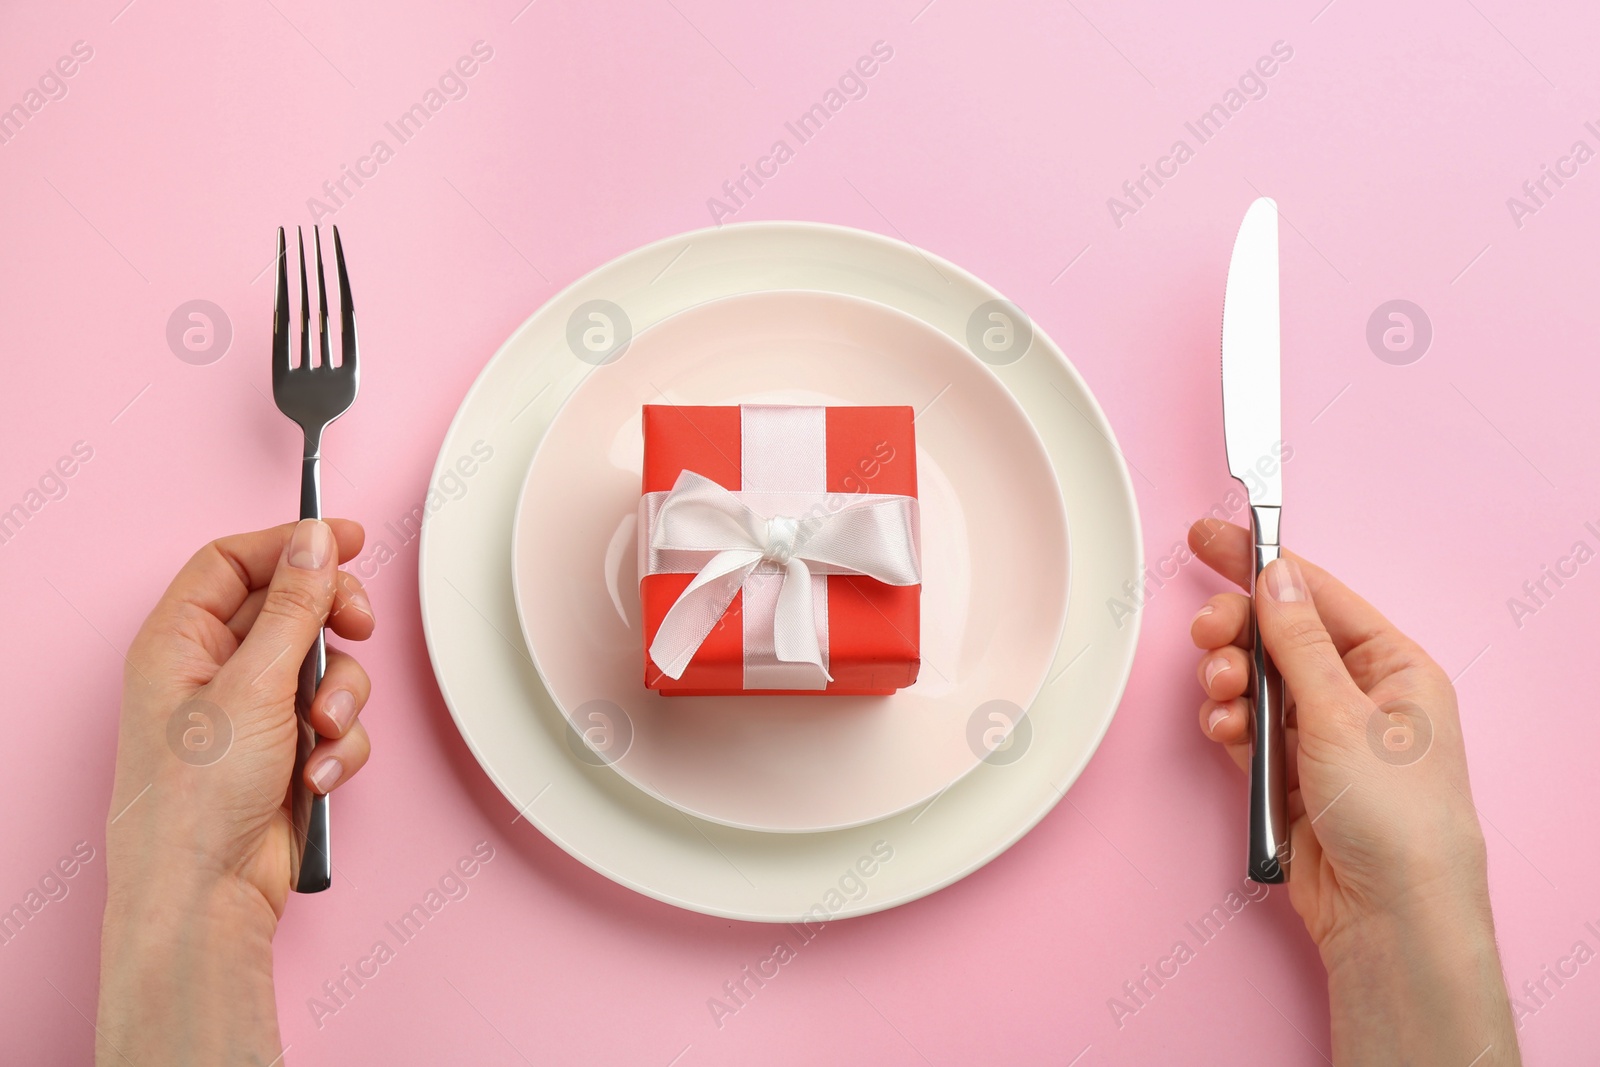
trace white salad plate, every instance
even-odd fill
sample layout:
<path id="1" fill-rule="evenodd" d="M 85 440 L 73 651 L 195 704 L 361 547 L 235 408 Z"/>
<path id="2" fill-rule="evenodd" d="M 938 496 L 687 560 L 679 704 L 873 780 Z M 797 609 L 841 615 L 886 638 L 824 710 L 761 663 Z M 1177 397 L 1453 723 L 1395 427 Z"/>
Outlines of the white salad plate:
<path id="1" fill-rule="evenodd" d="M 1012 395 L 965 345 L 900 311 L 860 298 L 818 291 L 769 291 L 715 299 L 662 320 L 635 336 L 617 358 L 594 368 L 557 414 L 534 456 L 517 510 L 511 571 L 523 631 L 546 689 L 590 748 L 639 788 L 697 817 L 737 827 L 778 832 L 821 832 L 872 823 L 931 800 L 999 747 L 1044 684 L 1059 642 L 1067 607 L 1068 527 L 1055 472 L 1040 440 Z M 642 405 L 733 405 L 744 403 L 912 406 L 922 557 L 920 672 L 917 683 L 890 696 L 666 696 L 645 687 L 636 530 L 642 478 Z"/>

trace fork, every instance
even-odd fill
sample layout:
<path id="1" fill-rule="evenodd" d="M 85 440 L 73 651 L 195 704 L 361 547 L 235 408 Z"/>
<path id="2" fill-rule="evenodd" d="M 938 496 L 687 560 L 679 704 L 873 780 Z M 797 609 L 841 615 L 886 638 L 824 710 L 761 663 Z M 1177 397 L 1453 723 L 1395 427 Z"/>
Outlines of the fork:
<path id="1" fill-rule="evenodd" d="M 332 364 L 328 331 L 328 305 L 319 228 L 315 228 L 320 362 L 314 362 L 309 333 L 310 305 L 303 234 L 297 226 L 300 266 L 300 363 L 291 367 L 290 305 L 285 230 L 278 228 L 278 267 L 273 336 L 272 375 L 274 399 L 280 411 L 300 426 L 304 435 L 300 505 L 300 519 L 321 519 L 320 449 L 323 430 L 351 406 L 358 389 L 357 337 L 350 289 L 340 235 L 334 225 L 333 234 L 340 303 L 341 361 L 337 368 Z M 312 893 L 328 889 L 331 883 L 328 795 L 313 792 L 304 782 L 304 768 L 317 736 L 309 720 L 310 705 L 326 670 L 326 644 L 321 630 L 300 669 L 296 699 L 298 739 L 290 790 L 293 830 L 291 879 L 297 892 Z"/>

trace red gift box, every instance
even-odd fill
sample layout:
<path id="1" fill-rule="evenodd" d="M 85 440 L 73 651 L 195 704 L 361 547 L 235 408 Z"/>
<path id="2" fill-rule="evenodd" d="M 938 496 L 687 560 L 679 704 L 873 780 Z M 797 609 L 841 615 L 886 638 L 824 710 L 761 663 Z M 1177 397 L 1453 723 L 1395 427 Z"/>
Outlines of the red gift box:
<path id="1" fill-rule="evenodd" d="M 858 573 L 814 574 L 806 584 L 813 591 L 816 628 L 827 675 L 807 663 L 773 662 L 772 602 L 785 579 L 781 560 L 748 576 L 675 679 L 651 658 L 650 649 L 666 616 L 695 579 L 706 552 L 689 565 L 666 563 L 651 547 L 654 518 L 664 496 L 701 476 L 706 492 L 721 495 L 716 485 L 749 501 L 774 498 L 777 490 L 811 503 L 801 516 L 865 506 L 903 507 L 909 519 L 907 537 L 912 572 L 916 567 L 916 470 L 912 407 L 647 406 L 643 408 L 644 465 L 640 533 L 640 587 L 644 624 L 645 685 L 668 695 L 759 694 L 889 694 L 916 681 L 920 664 L 920 584 L 894 584 Z"/>

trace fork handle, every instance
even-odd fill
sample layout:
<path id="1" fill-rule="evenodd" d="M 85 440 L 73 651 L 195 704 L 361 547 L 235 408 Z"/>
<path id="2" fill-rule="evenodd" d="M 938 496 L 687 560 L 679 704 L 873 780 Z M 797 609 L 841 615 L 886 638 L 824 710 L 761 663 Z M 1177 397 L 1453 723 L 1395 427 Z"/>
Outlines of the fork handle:
<path id="1" fill-rule="evenodd" d="M 1249 685 L 1252 713 L 1252 744 L 1250 762 L 1250 792 L 1248 877 L 1255 882 L 1273 884 L 1285 881 L 1283 862 L 1288 859 L 1286 830 L 1285 689 L 1281 675 L 1265 649 L 1256 620 L 1256 583 L 1263 568 L 1280 557 L 1278 507 L 1251 507 L 1253 552 L 1250 623 L 1252 641 Z"/>
<path id="2" fill-rule="evenodd" d="M 305 783 L 304 774 L 306 762 L 315 744 L 317 736 L 309 718 L 311 704 L 326 670 L 326 647 L 324 633 L 319 629 L 314 644 L 301 665 L 296 693 L 297 745 L 291 784 L 291 804 L 298 862 L 295 891 L 301 893 L 319 892 L 330 888 L 332 870 L 330 853 L 328 796 L 313 792 Z M 308 440 L 302 467 L 300 519 L 321 519 L 319 448 Z"/>

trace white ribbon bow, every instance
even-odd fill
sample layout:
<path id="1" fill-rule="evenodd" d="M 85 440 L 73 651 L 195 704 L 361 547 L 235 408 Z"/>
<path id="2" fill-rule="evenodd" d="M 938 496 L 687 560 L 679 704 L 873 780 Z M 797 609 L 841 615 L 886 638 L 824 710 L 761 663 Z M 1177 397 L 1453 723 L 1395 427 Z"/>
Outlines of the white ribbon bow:
<path id="1" fill-rule="evenodd" d="M 667 676 L 678 679 L 750 575 L 765 562 L 784 569 L 774 621 L 775 655 L 782 662 L 813 664 L 831 681 L 822 660 L 814 616 L 811 573 L 863 575 L 897 587 L 920 583 L 916 527 L 916 500 L 909 496 L 818 494 L 806 515 L 763 517 L 736 494 L 700 474 L 684 470 L 659 506 L 650 543 L 654 549 L 714 552 L 666 614 L 649 648 L 650 657 Z M 841 506 L 831 506 L 839 495 L 849 496 Z"/>

